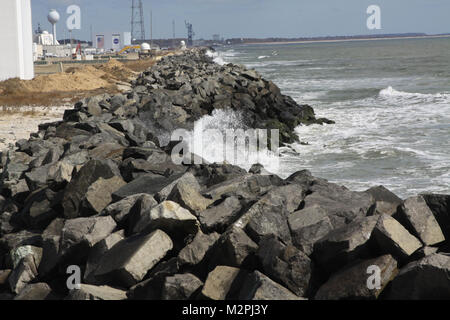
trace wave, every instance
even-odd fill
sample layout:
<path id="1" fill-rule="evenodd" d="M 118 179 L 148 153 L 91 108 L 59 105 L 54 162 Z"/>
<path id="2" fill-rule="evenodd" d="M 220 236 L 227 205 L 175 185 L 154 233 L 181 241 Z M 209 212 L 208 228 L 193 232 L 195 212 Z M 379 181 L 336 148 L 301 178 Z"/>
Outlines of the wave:
<path id="1" fill-rule="evenodd" d="M 442 101 L 445 100 L 449 101 L 450 97 L 450 93 L 423 94 L 425 93 L 413 93 L 401 91 L 399 91 L 395 89 L 391 86 L 388 87 L 384 89 L 382 89 L 379 93 L 379 97 L 384 98 L 408 99 L 419 100 L 436 100 L 436 102 Z"/>
<path id="2" fill-rule="evenodd" d="M 183 141 L 185 141 L 190 152 L 194 153 L 211 163 L 220 163 L 227 162 L 238 166 L 246 170 L 250 169 L 252 165 L 257 163 L 261 164 L 270 172 L 277 174 L 279 171 L 279 163 L 280 159 L 279 154 L 280 150 L 273 152 L 267 150 L 253 150 L 247 149 L 244 155 L 235 153 L 230 156 L 230 150 L 234 150 L 236 143 L 235 139 L 227 139 L 227 133 L 235 134 L 236 138 L 244 138 L 238 134 L 251 128 L 246 127 L 243 120 L 244 114 L 228 109 L 213 110 L 212 115 L 206 115 L 194 123 L 194 130 L 187 133 L 187 136 L 183 136 Z"/>
<path id="3" fill-rule="evenodd" d="M 227 64 L 221 55 L 217 52 L 213 52 L 209 50 L 206 53 L 207 56 L 213 58 L 213 61 L 218 64 L 221 65 L 225 65 Z"/>

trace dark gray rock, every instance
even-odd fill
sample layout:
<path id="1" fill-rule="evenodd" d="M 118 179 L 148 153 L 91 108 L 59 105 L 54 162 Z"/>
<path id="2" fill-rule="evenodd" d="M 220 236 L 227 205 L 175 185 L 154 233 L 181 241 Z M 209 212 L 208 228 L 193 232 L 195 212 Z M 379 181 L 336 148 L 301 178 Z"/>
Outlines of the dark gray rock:
<path id="1" fill-rule="evenodd" d="M 319 183 L 310 187 L 312 194 L 306 196 L 304 207 L 306 208 L 318 205 L 323 209 L 327 211 L 327 214 L 334 228 L 339 228 L 349 223 L 358 218 L 373 214 L 375 207 L 375 200 L 371 195 L 363 192 L 353 192 L 344 187 L 329 183 Z"/>
<path id="2" fill-rule="evenodd" d="M 25 205 L 24 208 L 20 214 L 22 219 L 26 225 L 32 228 L 44 228 L 58 215 L 57 211 L 52 208 L 55 206 L 56 198 L 56 193 L 49 188 L 44 188 L 35 191 L 29 195 L 25 201 Z"/>
<path id="3" fill-rule="evenodd" d="M 260 242 L 257 255 L 261 263 L 263 272 L 274 280 L 281 284 L 300 297 L 306 296 L 310 289 L 312 276 L 313 266 L 311 261 L 308 256 L 291 245 L 287 246 L 274 237 L 267 237 Z"/>
<path id="4" fill-rule="evenodd" d="M 332 231 L 322 239 L 315 243 L 314 250 L 312 255 L 315 262 L 327 273 L 331 273 L 360 258 L 365 258 L 370 257 L 370 238 L 379 218 L 378 216 L 372 216 L 370 217 L 360 218 L 345 226 Z"/>
<path id="5" fill-rule="evenodd" d="M 369 194 L 374 198 L 376 202 L 376 206 L 375 213 L 380 214 L 394 215 L 401 204 L 403 204 L 403 200 L 387 189 L 383 186 L 374 187 L 369 189 L 365 192 Z"/>
<path id="6" fill-rule="evenodd" d="M 92 215 L 99 214 L 105 207 L 111 203 L 112 199 L 112 194 L 126 184 L 121 177 L 115 176 L 108 179 L 100 178 L 96 181 L 90 185 L 86 192 L 86 194 L 82 201 L 82 212 L 86 215 Z"/>
<path id="7" fill-rule="evenodd" d="M 272 280 L 257 270 L 248 276 L 244 284 L 240 293 L 239 299 L 242 300 L 301 300 L 301 298 L 297 296 L 287 289 Z"/>
<path id="8" fill-rule="evenodd" d="M 434 245 L 443 242 L 445 238 L 439 225 L 430 209 L 427 205 L 425 200 L 421 195 L 420 196 L 408 198 L 401 207 L 399 211 L 395 216 L 412 234 L 416 236 L 426 245 Z"/>
<path id="9" fill-rule="evenodd" d="M 80 169 L 72 179 L 65 189 L 62 205 L 64 210 L 64 216 L 68 218 L 75 218 L 83 215 L 80 211 L 83 200 L 86 198 L 89 187 L 100 178 L 106 179 L 110 179 L 116 176 L 110 164 L 104 161 L 95 160 L 91 160 Z"/>
<path id="10" fill-rule="evenodd" d="M 207 235 L 203 234 L 203 232 L 199 231 L 193 240 L 181 250 L 178 256 L 178 259 L 181 265 L 185 265 L 192 266 L 196 265 L 202 262 L 202 261 L 210 250 L 215 244 L 220 237 L 220 234 L 214 233 Z"/>
<path id="11" fill-rule="evenodd" d="M 121 290 L 107 286 L 96 286 L 85 284 L 81 284 L 79 289 L 70 290 L 69 294 L 66 298 L 66 300 L 111 300 L 115 301 L 122 300 L 126 300 L 127 298 L 126 291 Z"/>
<path id="12" fill-rule="evenodd" d="M 97 282 L 94 275 L 96 269 L 97 269 L 103 255 L 109 250 L 116 244 L 120 241 L 124 239 L 124 234 L 123 230 L 111 234 L 107 237 L 95 244 L 89 253 L 89 256 L 87 260 L 83 278 L 85 283 L 96 284 Z"/>
<path id="13" fill-rule="evenodd" d="M 218 266 L 209 273 L 201 293 L 204 298 L 212 300 L 221 301 L 226 300 L 228 296 L 233 294 L 232 291 L 236 290 L 236 282 L 241 279 L 240 275 L 242 271 L 238 268 L 224 266 Z"/>
<path id="14" fill-rule="evenodd" d="M 165 187 L 180 177 L 176 175 L 169 177 L 160 176 L 160 175 L 149 174 L 140 177 L 132 181 L 115 192 L 113 193 L 112 197 L 114 201 L 119 201 L 129 196 L 136 195 L 136 194 L 145 193 L 153 196 Z"/>
<path id="15" fill-rule="evenodd" d="M 379 248 L 381 252 L 392 254 L 398 261 L 403 261 L 413 254 L 417 250 L 422 247 L 422 243 L 405 229 L 400 223 L 389 215 L 383 214 L 380 217 L 373 231 L 372 236 Z"/>
<path id="16" fill-rule="evenodd" d="M 398 273 L 397 264 L 396 260 L 391 255 L 385 255 L 374 259 L 365 260 L 335 274 L 323 285 L 319 289 L 315 296 L 315 300 L 346 300 L 355 299 L 376 300 L 388 284 Z M 380 279 L 379 288 L 370 289 L 368 285 L 368 279 L 374 273 L 368 273 L 368 270 L 372 272 L 369 268 L 374 266 L 378 267 L 381 272 L 380 275 Z"/>
<path id="17" fill-rule="evenodd" d="M 394 300 L 446 300 L 450 299 L 450 282 L 449 278 L 450 266 L 450 257 L 440 254 L 432 254 L 418 261 L 412 262 L 401 269 L 398 275 L 392 282 L 391 288 L 386 298 Z"/>
<path id="18" fill-rule="evenodd" d="M 189 211 L 185 209 L 175 202 L 169 201 L 165 201 L 160 204 L 151 208 L 150 207 L 144 208 L 138 213 L 138 217 L 132 228 L 134 234 L 139 233 L 144 233 L 153 231 L 157 229 L 160 229 L 169 234 L 172 238 L 181 240 L 190 234 L 195 235 L 199 229 L 199 223 L 196 217 L 192 215 Z"/>
<path id="19" fill-rule="evenodd" d="M 34 284 L 29 284 L 23 288 L 19 294 L 13 299 L 15 300 L 46 300 L 50 298 L 52 293 L 52 291 L 50 287 L 45 283 L 32 283 Z"/>
<path id="20" fill-rule="evenodd" d="M 133 210 L 134 209 L 140 213 L 146 207 L 150 208 L 155 206 L 158 204 L 153 198 L 153 197 L 147 194 L 136 194 L 127 197 L 117 202 L 109 204 L 102 212 L 101 215 L 105 216 L 109 216 L 113 217 L 116 222 L 121 225 L 125 224 Z M 135 207 L 139 201 L 139 207 Z"/>
<path id="21" fill-rule="evenodd" d="M 203 286 L 203 282 L 195 276 L 191 274 L 187 273 L 188 274 L 178 274 L 166 278 L 162 290 L 162 300 L 187 300 L 191 298 L 195 292 L 199 290 Z"/>
<path id="22" fill-rule="evenodd" d="M 450 195 L 426 194 L 422 195 L 431 211 L 432 211 L 446 239 L 450 239 Z"/>
<path id="23" fill-rule="evenodd" d="M 198 214 L 198 218 L 201 224 L 202 228 L 209 232 L 213 231 L 224 232 L 228 227 L 230 225 L 237 220 L 240 216 L 242 209 L 241 201 L 235 196 L 230 196 L 232 197 L 227 197 L 224 201 L 217 205 L 203 211 Z"/>
<path id="24" fill-rule="evenodd" d="M 149 235 L 132 237 L 122 240 L 115 245 L 103 256 L 95 273 L 95 277 L 101 282 L 105 284 L 115 284 L 127 288 L 140 282 L 148 272 L 162 259 L 166 256 L 167 252 L 173 248 L 173 244 L 169 236 L 159 229 Z"/>
<path id="25" fill-rule="evenodd" d="M 24 246 L 16 249 L 12 252 L 12 257 L 14 265 L 14 268 L 8 278 L 9 283 L 11 291 L 17 294 L 21 292 L 25 288 L 27 284 L 34 280 L 38 274 L 38 268 L 42 258 L 42 249 L 38 247 L 30 246 Z"/>
<path id="26" fill-rule="evenodd" d="M 182 178 L 177 181 L 167 199 L 172 200 L 178 203 L 184 207 L 190 210 L 192 213 L 197 214 L 203 211 L 210 205 L 213 203 L 213 200 L 203 197 L 200 193 L 200 186 L 195 177 L 190 173 L 186 173 Z"/>
<path id="27" fill-rule="evenodd" d="M 293 244 L 307 255 L 311 255 L 315 243 L 330 232 L 333 228 L 333 227 L 326 211 L 319 206 L 315 205 L 295 212 L 290 215 L 288 219 L 290 229 L 292 234 Z"/>
<path id="28" fill-rule="evenodd" d="M 224 233 L 218 241 L 217 246 L 210 261 L 210 268 L 213 268 L 218 265 L 230 266 L 235 267 L 239 267 L 253 256 L 258 248 L 258 245 L 254 242 L 251 239 L 241 228 L 231 228 L 226 232 Z"/>

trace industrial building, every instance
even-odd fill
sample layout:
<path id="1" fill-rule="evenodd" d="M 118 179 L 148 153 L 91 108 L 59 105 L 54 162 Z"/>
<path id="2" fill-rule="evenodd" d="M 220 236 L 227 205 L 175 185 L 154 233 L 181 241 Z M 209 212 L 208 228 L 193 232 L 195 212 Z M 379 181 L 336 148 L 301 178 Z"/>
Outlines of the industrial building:
<path id="1" fill-rule="evenodd" d="M 18 78 L 28 80 L 34 78 L 32 25 L 31 8 L 30 0 L 0 0 L 0 7 L 0 34 L 0 81 L 12 78 Z"/>
<path id="2" fill-rule="evenodd" d="M 119 51 L 123 48 L 132 44 L 131 32 L 95 32 L 93 35 L 93 45 L 96 49 L 100 50 L 109 51 Z"/>

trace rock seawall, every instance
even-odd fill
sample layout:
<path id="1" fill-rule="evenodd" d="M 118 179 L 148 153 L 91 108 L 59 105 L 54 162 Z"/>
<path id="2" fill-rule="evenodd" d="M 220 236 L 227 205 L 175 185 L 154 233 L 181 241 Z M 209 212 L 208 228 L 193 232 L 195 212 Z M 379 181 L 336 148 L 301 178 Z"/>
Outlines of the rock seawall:
<path id="1" fill-rule="evenodd" d="M 191 129 L 195 121 L 217 109 L 230 107 L 243 113 L 248 127 L 281 129 L 283 142 L 294 141 L 293 128 L 299 124 L 330 122 L 325 119 L 316 119 L 311 107 L 298 105 L 290 98 L 282 95 L 274 84 L 261 78 L 256 72 L 234 65 L 217 66 L 200 50 L 165 58 L 133 82 L 133 91 L 126 95 L 102 95 L 83 100 L 65 113 L 63 121 L 44 124 L 27 140 L 17 141 L 17 149 L 4 151 L 1 156 L 0 239 L 0 299 L 90 299 L 99 300 L 154 299 L 178 300 L 183 299 L 270 299 L 291 300 L 314 299 L 407 299 L 450 298 L 449 271 L 450 195 L 421 195 L 404 201 L 383 187 L 376 187 L 364 192 L 355 192 L 311 175 L 309 171 L 300 171 L 285 179 L 265 173 L 257 164 L 249 172 L 229 164 L 174 165 L 162 142 L 171 130 L 181 127 Z M 68 267 L 81 272 L 81 286 L 75 289 L 66 287 Z M 369 278 L 368 270 L 375 267 L 380 278 Z"/>

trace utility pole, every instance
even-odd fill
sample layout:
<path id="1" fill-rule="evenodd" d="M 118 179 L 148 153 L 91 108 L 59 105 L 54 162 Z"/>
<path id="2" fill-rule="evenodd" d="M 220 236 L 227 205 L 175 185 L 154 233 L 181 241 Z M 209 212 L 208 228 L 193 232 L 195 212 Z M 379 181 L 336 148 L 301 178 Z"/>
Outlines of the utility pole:
<path id="1" fill-rule="evenodd" d="M 175 49 L 175 44 L 176 30 L 175 32 L 176 28 L 175 30 L 176 25 L 175 24 L 175 20 L 173 20 L 172 24 L 173 29 L 172 44 L 172 48 Z"/>
<path id="2" fill-rule="evenodd" d="M 153 49 L 153 25 L 152 10 L 150 12 L 150 29 L 151 49 Z"/>
<path id="3" fill-rule="evenodd" d="M 92 46 L 94 46 L 93 30 L 93 27 L 91 23 L 90 28 L 91 38 Z"/>

